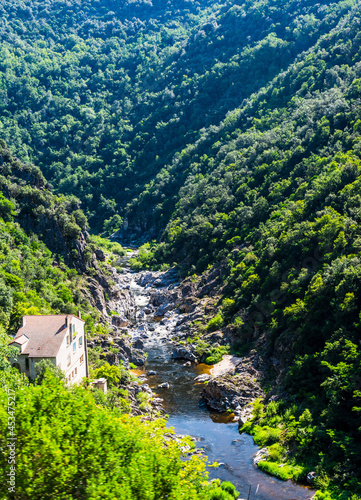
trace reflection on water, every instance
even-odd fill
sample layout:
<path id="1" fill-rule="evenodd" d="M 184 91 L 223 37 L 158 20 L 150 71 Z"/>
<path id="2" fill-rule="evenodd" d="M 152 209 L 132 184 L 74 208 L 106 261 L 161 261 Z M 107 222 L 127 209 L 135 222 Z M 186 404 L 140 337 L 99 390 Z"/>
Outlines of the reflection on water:
<path id="1" fill-rule="evenodd" d="M 211 412 L 210 411 L 209 416 L 214 423 L 226 423 L 224 424 L 233 423 L 234 421 L 234 413 L 215 413 Z"/>

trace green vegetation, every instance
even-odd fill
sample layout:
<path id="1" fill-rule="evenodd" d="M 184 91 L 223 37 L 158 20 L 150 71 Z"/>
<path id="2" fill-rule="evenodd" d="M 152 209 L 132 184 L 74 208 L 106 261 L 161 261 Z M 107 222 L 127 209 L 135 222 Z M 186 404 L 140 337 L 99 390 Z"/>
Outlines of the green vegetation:
<path id="1" fill-rule="evenodd" d="M 220 329 L 223 325 L 224 327 L 224 319 L 221 313 L 219 312 L 211 319 L 209 321 L 207 325 L 206 329 L 211 332 Z"/>
<path id="2" fill-rule="evenodd" d="M 110 241 L 110 240 L 97 235 L 92 235 L 90 239 L 90 242 L 94 244 L 97 247 L 103 250 L 108 253 L 117 255 L 118 256 L 123 256 L 127 253 L 119 243 L 114 241 Z"/>
<path id="3" fill-rule="evenodd" d="M 313 416 L 309 409 L 304 407 L 304 403 L 300 406 L 287 404 L 281 400 L 277 402 L 271 401 L 266 407 L 258 399 L 253 405 L 253 418 L 245 423 L 241 428 L 241 432 L 246 432 L 253 435 L 255 443 L 262 447 L 267 446 L 268 456 L 265 460 L 261 460 L 258 465 L 261 470 L 284 480 L 291 479 L 305 481 L 308 472 L 314 471 L 315 475 L 314 485 L 319 488 L 329 490 L 325 498 L 361 498 L 346 491 L 341 494 L 339 487 L 335 486 L 335 466 L 340 467 L 342 456 L 339 451 L 342 445 L 344 454 L 351 453 L 354 458 L 356 456 L 357 444 L 352 448 L 352 440 L 347 436 L 337 433 L 338 443 L 334 439 L 330 447 L 330 451 L 326 454 L 320 450 L 331 432 L 325 429 L 322 421 L 318 422 Z M 359 491 L 357 478 L 349 476 L 343 485 L 344 489 Z M 321 494 L 318 498 L 323 498 Z"/>
<path id="4" fill-rule="evenodd" d="M 205 363 L 211 365 L 213 365 L 221 361 L 224 355 L 229 353 L 229 347 L 225 346 L 221 346 L 215 347 L 215 346 L 210 349 L 210 353 L 209 354 L 205 359 Z"/>
<path id="5" fill-rule="evenodd" d="M 188 202 L 193 206 L 199 202 L 193 177 L 203 185 L 220 160 L 216 157 L 220 148 L 226 145 L 230 176 L 239 156 L 229 151 L 227 144 L 239 126 L 239 106 L 246 99 L 253 106 L 254 94 L 295 61 L 298 55 L 312 47 L 319 38 L 330 33 L 350 10 L 353 1 L 322 1 L 321 5 L 310 0 L 299 3 L 295 0 L 265 1 L 260 5 L 247 2 L 224 2 L 171 0 L 167 5 L 160 1 L 110 3 L 105 0 L 67 3 L 49 0 L 42 5 L 30 0 L 24 5 L 21 0 L 0 0 L 0 11 L 4 24 L 1 29 L 0 102 L 0 133 L 21 160 L 36 162 L 58 192 L 80 196 L 93 227 L 113 233 L 127 218 L 143 237 L 144 230 L 155 233 L 166 225 L 177 201 L 184 205 L 184 193 L 181 189 L 186 180 L 193 193 Z M 300 70 L 299 81 L 304 95 L 313 88 L 318 68 Z M 206 188 L 203 193 L 209 200 L 208 212 L 223 212 L 224 196 Z M 203 240 L 211 232 L 215 221 L 203 221 L 201 216 L 196 222 L 191 241 L 199 234 Z M 183 223 L 175 218 L 168 233 L 179 249 L 178 232 L 184 233 Z M 247 124 L 263 129 L 262 117 L 251 111 Z M 280 82 L 272 96 L 272 104 L 282 100 L 285 88 Z M 270 159 L 278 159 L 270 146 Z"/>
<path id="6" fill-rule="evenodd" d="M 165 421 L 142 422 L 139 418 L 122 415 L 118 411 L 98 406 L 89 390 L 79 386 L 68 388 L 57 378 L 48 372 L 40 386 L 23 386 L 16 393 L 16 426 L 17 446 L 16 473 L 16 498 L 53 499 L 70 498 L 108 499 L 121 498 L 141 500 L 154 500 L 163 498 L 207 500 L 217 498 L 212 494 L 218 488 L 206 482 L 205 466 L 202 458 L 194 456 L 183 462 L 180 446 L 175 440 L 165 437 L 171 432 L 165 428 Z M 2 448 L 8 450 L 7 443 L 8 432 L 7 393 L 0 388 L 0 440 Z M 0 491 L 2 497 L 8 498 L 9 450 L 1 454 Z M 221 500 L 232 500 L 236 496 L 230 492 L 223 496 Z"/>
<path id="7" fill-rule="evenodd" d="M 138 271 L 142 269 L 148 269 L 155 266 L 154 253 L 153 249 L 149 243 L 144 243 L 138 250 L 137 255 L 129 259 L 129 262 L 133 270 Z"/>
<path id="8" fill-rule="evenodd" d="M 233 348 L 244 355 L 252 349 L 269 361 L 265 383 L 272 388 L 268 398 L 281 392 L 283 400 L 259 410 L 246 429 L 270 449 L 270 458 L 260 467 L 279 476 L 304 477 L 307 470 L 317 469 L 319 487 L 343 490 L 345 495 L 360 494 L 361 451 L 360 447 L 361 409 L 360 373 L 361 291 L 361 70 L 360 4 L 354 0 L 330 1 L 263 0 L 259 2 L 195 0 L 117 2 L 86 0 L 80 2 L 0 0 L 0 240 L 0 326 L 14 332 L 21 314 L 86 310 L 89 331 L 107 333 L 86 300 L 84 273 L 90 274 L 95 246 L 101 244 L 108 262 L 115 266 L 123 250 L 96 238 L 86 242 L 87 216 L 93 231 L 109 236 L 119 229 L 123 240 L 145 243 L 131 262 L 133 269 L 165 269 L 177 262 L 182 275 L 193 275 L 193 284 L 202 280 L 196 277 L 215 264 L 222 271 L 221 304 L 198 332 L 229 331 L 234 342 Z M 195 349 L 208 362 L 217 362 L 225 349 L 199 341 Z M 227 495 L 225 489 L 211 494 Z"/>

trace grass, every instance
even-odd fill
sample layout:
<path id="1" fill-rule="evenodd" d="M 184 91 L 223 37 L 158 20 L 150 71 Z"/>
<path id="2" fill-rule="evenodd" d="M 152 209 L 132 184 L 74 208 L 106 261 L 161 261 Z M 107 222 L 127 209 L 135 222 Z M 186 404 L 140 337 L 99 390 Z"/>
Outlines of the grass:
<path id="1" fill-rule="evenodd" d="M 297 481 L 304 479 L 307 474 L 307 472 L 305 468 L 299 465 L 295 465 L 287 464 L 284 465 L 276 462 L 266 461 L 262 461 L 258 463 L 259 469 L 266 473 L 276 477 L 282 480 L 286 481 L 290 479 Z"/>
<path id="2" fill-rule="evenodd" d="M 262 427 L 258 425 L 252 426 L 252 422 L 248 421 L 241 427 L 241 432 L 245 432 L 253 436 L 255 443 L 261 447 L 274 444 L 278 442 L 281 434 L 282 433 L 282 429 L 278 427 L 275 428 L 267 426 L 262 426 Z"/>

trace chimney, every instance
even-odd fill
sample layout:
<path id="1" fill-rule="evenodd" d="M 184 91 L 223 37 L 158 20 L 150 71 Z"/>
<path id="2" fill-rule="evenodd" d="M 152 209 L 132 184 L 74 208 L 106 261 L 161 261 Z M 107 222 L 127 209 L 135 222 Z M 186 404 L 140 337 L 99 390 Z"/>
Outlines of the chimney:
<path id="1" fill-rule="evenodd" d="M 68 316 L 66 316 L 65 319 L 65 327 L 69 326 L 68 325 Z"/>
<path id="2" fill-rule="evenodd" d="M 21 320 L 21 327 L 24 327 L 26 324 L 26 318 L 24 315 Z"/>
<path id="3" fill-rule="evenodd" d="M 81 312 L 79 308 L 77 312 L 77 316 L 80 320 L 81 318 Z"/>

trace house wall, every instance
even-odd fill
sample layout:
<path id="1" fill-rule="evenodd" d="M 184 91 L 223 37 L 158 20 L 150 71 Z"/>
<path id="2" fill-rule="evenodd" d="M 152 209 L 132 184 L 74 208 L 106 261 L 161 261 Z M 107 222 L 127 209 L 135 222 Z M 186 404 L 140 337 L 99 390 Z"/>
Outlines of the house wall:
<path id="1" fill-rule="evenodd" d="M 83 378 L 87 376 L 86 370 L 87 362 L 86 364 L 85 337 L 84 322 L 75 317 L 69 317 L 69 320 L 67 330 L 68 330 L 60 348 L 56 360 L 56 364 L 60 369 L 64 371 L 66 379 L 68 383 L 80 383 Z M 75 325 L 75 331 L 71 333 L 71 340 L 69 343 L 70 337 L 70 329 Z M 80 338 L 82 339 L 82 343 L 80 345 Z M 74 342 L 75 344 L 75 350 L 74 347 Z"/>
<path id="2" fill-rule="evenodd" d="M 43 359 L 46 359 L 53 363 L 55 367 L 56 365 L 56 358 L 30 358 L 26 355 L 23 355 L 19 354 L 17 358 L 11 358 L 10 361 L 13 367 L 16 364 L 20 366 L 20 369 L 21 373 L 24 373 L 29 377 L 34 380 L 36 377 L 35 367 L 36 363 L 37 363 Z M 29 369 L 26 368 L 26 359 L 30 360 L 29 361 Z"/>
<path id="3" fill-rule="evenodd" d="M 28 376 L 30 375 L 29 371 L 26 370 L 25 357 L 20 355 L 20 347 L 17 347 L 19 354 L 16 358 L 10 358 L 11 365 L 18 364 L 20 367 L 20 372 L 22 373 L 26 373 L 27 377 Z"/>
<path id="4" fill-rule="evenodd" d="M 29 376 L 30 376 L 30 378 L 34 380 L 36 377 L 36 373 L 35 368 L 36 364 L 44 359 L 49 361 L 56 366 L 56 358 L 45 357 L 43 358 L 29 358 L 29 372 L 25 371 L 26 375 Z M 29 373 L 30 371 L 30 375 Z"/>

